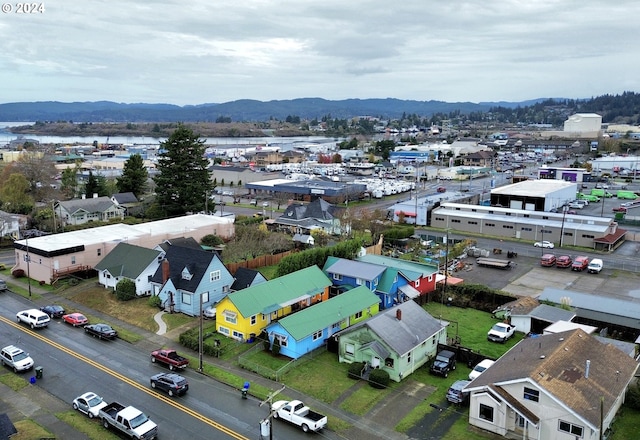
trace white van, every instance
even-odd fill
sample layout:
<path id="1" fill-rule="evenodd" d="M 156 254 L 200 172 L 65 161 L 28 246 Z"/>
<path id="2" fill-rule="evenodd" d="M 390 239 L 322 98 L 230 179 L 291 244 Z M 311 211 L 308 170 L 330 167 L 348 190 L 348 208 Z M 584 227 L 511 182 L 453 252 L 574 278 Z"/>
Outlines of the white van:
<path id="1" fill-rule="evenodd" d="M 602 270 L 603 266 L 603 261 L 600 259 L 592 259 L 587 268 L 588 273 L 598 273 Z"/>

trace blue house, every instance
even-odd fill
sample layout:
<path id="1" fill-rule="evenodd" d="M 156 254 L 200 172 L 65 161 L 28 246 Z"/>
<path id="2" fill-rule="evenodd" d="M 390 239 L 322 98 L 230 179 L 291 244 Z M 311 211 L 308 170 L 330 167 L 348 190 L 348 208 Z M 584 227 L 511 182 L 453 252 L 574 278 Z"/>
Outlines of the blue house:
<path id="1" fill-rule="evenodd" d="M 201 304 L 203 309 L 220 301 L 230 292 L 230 288 L 234 281 L 233 277 L 224 265 L 216 253 L 175 245 L 165 247 L 165 256 L 160 265 L 150 280 L 152 287 L 152 294 L 159 296 L 165 309 L 171 312 L 178 312 L 193 316 L 199 316 Z"/>
<path id="2" fill-rule="evenodd" d="M 387 309 L 408 299 L 417 297 L 419 293 L 410 286 L 410 282 L 398 269 L 378 264 L 333 257 L 328 257 L 323 270 L 332 281 L 333 285 L 342 290 L 354 287 L 365 286 L 379 297 L 380 309 Z"/>
<path id="3" fill-rule="evenodd" d="M 280 345 L 280 354 L 296 359 L 324 345 L 329 337 L 340 331 L 377 314 L 379 310 L 379 298 L 364 286 L 360 286 L 328 300 L 321 302 L 280 319 L 268 325 L 265 329 L 272 347 L 275 342 Z"/>

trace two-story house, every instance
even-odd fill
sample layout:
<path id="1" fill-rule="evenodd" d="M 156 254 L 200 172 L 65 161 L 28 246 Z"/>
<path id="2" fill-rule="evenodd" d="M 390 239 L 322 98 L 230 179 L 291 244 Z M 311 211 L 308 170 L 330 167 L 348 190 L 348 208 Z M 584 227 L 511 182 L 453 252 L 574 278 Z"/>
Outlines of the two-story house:
<path id="1" fill-rule="evenodd" d="M 599 440 L 604 438 L 624 400 L 626 391 L 638 368 L 638 362 L 615 346 L 588 334 L 581 329 L 524 339 L 508 351 L 490 367 L 465 387 L 464 391 L 470 393 L 469 424 L 508 438 L 558 440 Z"/>
<path id="2" fill-rule="evenodd" d="M 136 290 L 136 295 L 143 296 L 151 294 L 151 284 L 149 279 L 157 270 L 164 255 L 164 251 L 146 248 L 121 242 L 112 250 L 98 263 L 93 267 L 98 273 L 98 282 L 106 288 L 115 289 L 119 281 L 124 279 L 128 279 L 135 283 Z"/>
<path id="3" fill-rule="evenodd" d="M 271 345 L 276 344 L 280 346 L 280 354 L 296 359 L 326 344 L 327 339 L 339 331 L 377 314 L 379 310 L 379 299 L 367 287 L 361 286 L 287 316 L 269 324 L 265 329 Z"/>
<path id="4" fill-rule="evenodd" d="M 274 321 L 318 302 L 327 300 L 329 296 L 329 288 L 331 282 L 322 271 L 315 265 L 232 293 L 224 298 L 216 307 L 217 312 L 216 325 L 219 333 L 238 340 L 246 340 L 261 333 L 264 328 Z"/>
<path id="5" fill-rule="evenodd" d="M 179 312 L 192 316 L 200 316 L 200 311 L 211 305 L 218 304 L 229 292 L 234 280 L 232 276 L 220 259 L 217 253 L 180 246 L 166 246 L 164 258 L 156 271 L 151 278 L 152 294 L 160 297 L 162 306 L 170 312 Z"/>
<path id="6" fill-rule="evenodd" d="M 392 308 L 382 311 L 376 315 L 337 333 L 339 356 L 339 361 L 348 363 L 359 362 L 365 362 L 368 369 L 375 368 L 381 368 L 388 372 L 391 379 L 398 382 L 414 372 L 436 355 L 438 344 L 446 342 L 446 327 L 438 320 L 434 318 L 414 301 L 407 301 Z"/>

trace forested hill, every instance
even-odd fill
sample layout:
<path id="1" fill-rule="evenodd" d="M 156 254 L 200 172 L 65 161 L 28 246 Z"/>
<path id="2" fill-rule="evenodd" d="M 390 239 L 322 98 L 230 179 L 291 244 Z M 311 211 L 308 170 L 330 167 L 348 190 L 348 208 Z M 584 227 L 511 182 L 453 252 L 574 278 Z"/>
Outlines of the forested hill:
<path id="1" fill-rule="evenodd" d="M 283 120 L 293 116 L 304 120 L 346 119 L 358 116 L 373 116 L 382 119 L 397 119 L 405 115 L 417 115 L 423 118 L 430 118 L 437 114 L 441 118 L 450 118 L 463 114 L 474 120 L 484 120 L 490 112 L 491 119 L 496 121 L 530 123 L 561 123 L 569 114 L 591 112 L 601 114 L 605 123 L 623 123 L 638 124 L 640 120 L 640 94 L 625 91 L 622 95 L 607 95 L 586 99 L 544 98 L 520 102 L 486 102 L 482 103 L 402 100 L 390 98 L 384 99 L 351 99 L 335 101 L 316 98 L 271 101 L 241 100 L 223 103 L 180 106 L 168 104 L 120 103 L 107 101 L 66 103 L 60 102 L 29 102 L 0 104 L 0 121 L 136 122 L 229 122 Z"/>
<path id="2" fill-rule="evenodd" d="M 510 108 L 535 103 L 535 100 L 522 103 L 495 102 L 491 103 L 450 103 L 439 101 L 417 101 L 393 99 L 353 99 L 334 101 L 317 98 L 300 98 L 302 99 L 271 101 L 241 100 L 218 104 L 206 104 L 186 106 L 178 106 L 169 104 L 119 103 L 106 101 L 65 103 L 61 102 L 28 102 L 0 104 L 0 121 L 63 121 L 86 122 L 213 122 L 266 121 L 273 119 L 284 120 L 289 116 L 296 116 L 307 120 L 320 119 L 327 117 L 343 119 L 366 115 L 389 119 L 399 118 L 404 114 L 416 114 L 424 117 L 437 114 L 484 112 L 495 106 Z"/>

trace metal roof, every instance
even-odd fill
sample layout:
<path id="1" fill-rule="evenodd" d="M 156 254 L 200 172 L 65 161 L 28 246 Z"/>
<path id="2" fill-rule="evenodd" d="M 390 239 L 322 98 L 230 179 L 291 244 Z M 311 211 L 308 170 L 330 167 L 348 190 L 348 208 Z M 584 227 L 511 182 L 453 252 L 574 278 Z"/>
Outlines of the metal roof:
<path id="1" fill-rule="evenodd" d="M 519 195 L 520 196 L 544 197 L 546 193 L 548 193 L 566 189 L 573 186 L 577 190 L 577 184 L 574 182 L 568 182 L 560 180 L 550 179 L 539 179 L 537 180 L 529 180 L 511 184 L 496 188 L 491 190 L 491 194 Z"/>

